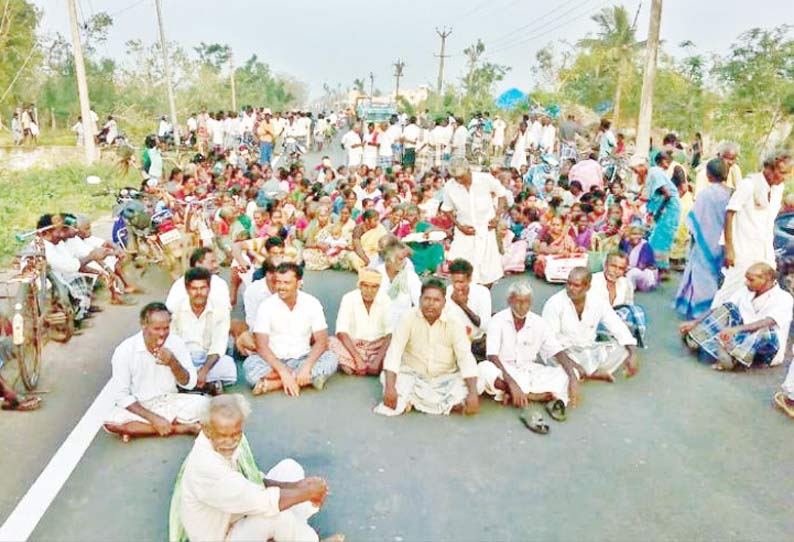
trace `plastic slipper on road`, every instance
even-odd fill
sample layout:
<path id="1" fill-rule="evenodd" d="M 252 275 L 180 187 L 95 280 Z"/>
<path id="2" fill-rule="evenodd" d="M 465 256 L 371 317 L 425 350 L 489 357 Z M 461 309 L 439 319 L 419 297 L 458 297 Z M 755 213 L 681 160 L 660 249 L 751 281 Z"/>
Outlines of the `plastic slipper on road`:
<path id="1" fill-rule="evenodd" d="M 563 402 L 559 399 L 555 399 L 546 403 L 545 408 L 550 417 L 554 420 L 559 422 L 563 422 L 567 420 L 566 408 Z"/>
<path id="2" fill-rule="evenodd" d="M 523 411 L 519 417 L 520 419 L 528 429 L 538 434 L 544 435 L 549 433 L 550 429 L 548 424 L 545 421 L 541 413 L 527 409 Z"/>
<path id="3" fill-rule="evenodd" d="M 21 398 L 14 401 L 7 401 L 2 404 L 2 410 L 13 411 L 32 411 L 40 408 L 42 401 L 40 397 L 24 397 L 26 398 Z"/>
<path id="4" fill-rule="evenodd" d="M 774 396 L 774 402 L 777 407 L 784 413 L 789 417 L 794 418 L 794 405 L 789 404 L 785 395 L 781 392 L 777 392 Z"/>

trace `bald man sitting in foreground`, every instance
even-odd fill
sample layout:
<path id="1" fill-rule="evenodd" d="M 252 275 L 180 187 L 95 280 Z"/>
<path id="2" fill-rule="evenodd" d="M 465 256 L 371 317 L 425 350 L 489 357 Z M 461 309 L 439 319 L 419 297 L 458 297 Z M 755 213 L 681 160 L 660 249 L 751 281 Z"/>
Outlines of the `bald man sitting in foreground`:
<path id="1" fill-rule="evenodd" d="M 745 286 L 731 296 L 727 301 L 708 312 L 699 319 L 682 323 L 678 329 L 686 343 L 692 350 L 701 352 L 709 356 L 714 368 L 720 370 L 730 370 L 738 365 L 748 368 L 753 365 L 762 366 L 781 364 L 784 358 L 794 303 L 792 296 L 777 284 L 775 269 L 767 264 L 758 262 L 750 266 L 745 273 Z"/>
<path id="2" fill-rule="evenodd" d="M 209 403 L 201 419 L 201 431 L 177 478 L 171 504 L 169 535 L 171 541 L 295 541 L 318 541 L 318 535 L 307 523 L 308 518 L 317 512 L 322 505 L 328 491 L 325 480 L 314 477 L 305 478 L 303 468 L 292 459 L 284 459 L 265 475 L 259 470 L 247 440 L 243 433 L 243 423 L 251 411 L 247 401 L 239 394 L 216 396 Z"/>

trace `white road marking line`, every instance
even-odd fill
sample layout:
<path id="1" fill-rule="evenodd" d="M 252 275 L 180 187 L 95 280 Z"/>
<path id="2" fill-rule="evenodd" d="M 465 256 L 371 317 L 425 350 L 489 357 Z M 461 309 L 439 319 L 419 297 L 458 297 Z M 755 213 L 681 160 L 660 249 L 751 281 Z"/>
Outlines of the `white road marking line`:
<path id="1" fill-rule="evenodd" d="M 28 539 L 90 445 L 114 404 L 113 395 L 113 387 L 109 380 L 91 405 L 30 488 L 0 528 L 0 542 L 18 542 Z"/>

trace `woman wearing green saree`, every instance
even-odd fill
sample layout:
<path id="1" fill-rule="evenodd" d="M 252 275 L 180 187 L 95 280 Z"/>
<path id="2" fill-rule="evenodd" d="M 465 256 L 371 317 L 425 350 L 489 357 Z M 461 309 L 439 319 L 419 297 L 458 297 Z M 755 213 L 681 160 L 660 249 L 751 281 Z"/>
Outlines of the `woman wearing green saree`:
<path id="1" fill-rule="evenodd" d="M 444 246 L 439 242 L 432 242 L 428 240 L 420 242 L 409 242 L 407 243 L 413 252 L 410 258 L 418 275 L 428 275 L 434 273 L 444 260 Z M 426 234 L 432 231 L 441 231 L 428 222 L 420 220 L 420 213 L 419 208 L 415 205 L 410 205 L 406 208 L 405 215 L 405 219 L 396 232 L 397 235 L 401 240 L 409 234 L 419 233 Z"/>

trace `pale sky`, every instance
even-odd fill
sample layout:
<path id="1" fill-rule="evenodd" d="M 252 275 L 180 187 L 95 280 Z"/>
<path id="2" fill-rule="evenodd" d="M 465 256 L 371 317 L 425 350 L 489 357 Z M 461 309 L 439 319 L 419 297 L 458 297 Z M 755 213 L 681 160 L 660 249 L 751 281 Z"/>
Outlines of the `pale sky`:
<path id="1" fill-rule="evenodd" d="M 463 48 L 482 37 L 488 59 L 512 67 L 500 89 L 517 87 L 527 92 L 533 84 L 531 70 L 537 50 L 556 40 L 575 41 L 596 28 L 589 16 L 616 1 L 592 0 L 404 0 L 400 2 L 379 0 L 292 0 L 275 2 L 264 0 L 163 0 L 167 39 L 190 49 L 201 41 L 230 44 L 239 62 L 255 53 L 276 72 L 287 73 L 308 84 L 311 98 L 321 95 L 323 82 L 347 88 L 357 76 L 367 80 L 370 72 L 375 74 L 375 87 L 387 93 L 394 90 L 393 63 L 400 57 L 405 63 L 401 89 L 425 83 L 436 86 L 440 40 L 434 28 L 453 27 L 447 43 L 445 82 L 457 81 L 464 69 Z M 739 34 L 754 27 L 770 28 L 785 23 L 794 24 L 794 0 L 664 0 L 661 34 L 667 52 L 679 54 L 678 43 L 692 40 L 700 52 L 724 53 Z M 122 60 L 125 41 L 138 38 L 149 44 L 157 39 L 154 0 L 76 0 L 85 17 L 102 10 L 114 16 L 114 26 L 101 53 Z M 69 35 L 64 0 L 33 0 L 45 12 L 42 30 Z M 638 38 L 645 39 L 651 0 L 626 0 L 622 2 L 633 16 L 639 5 Z"/>

